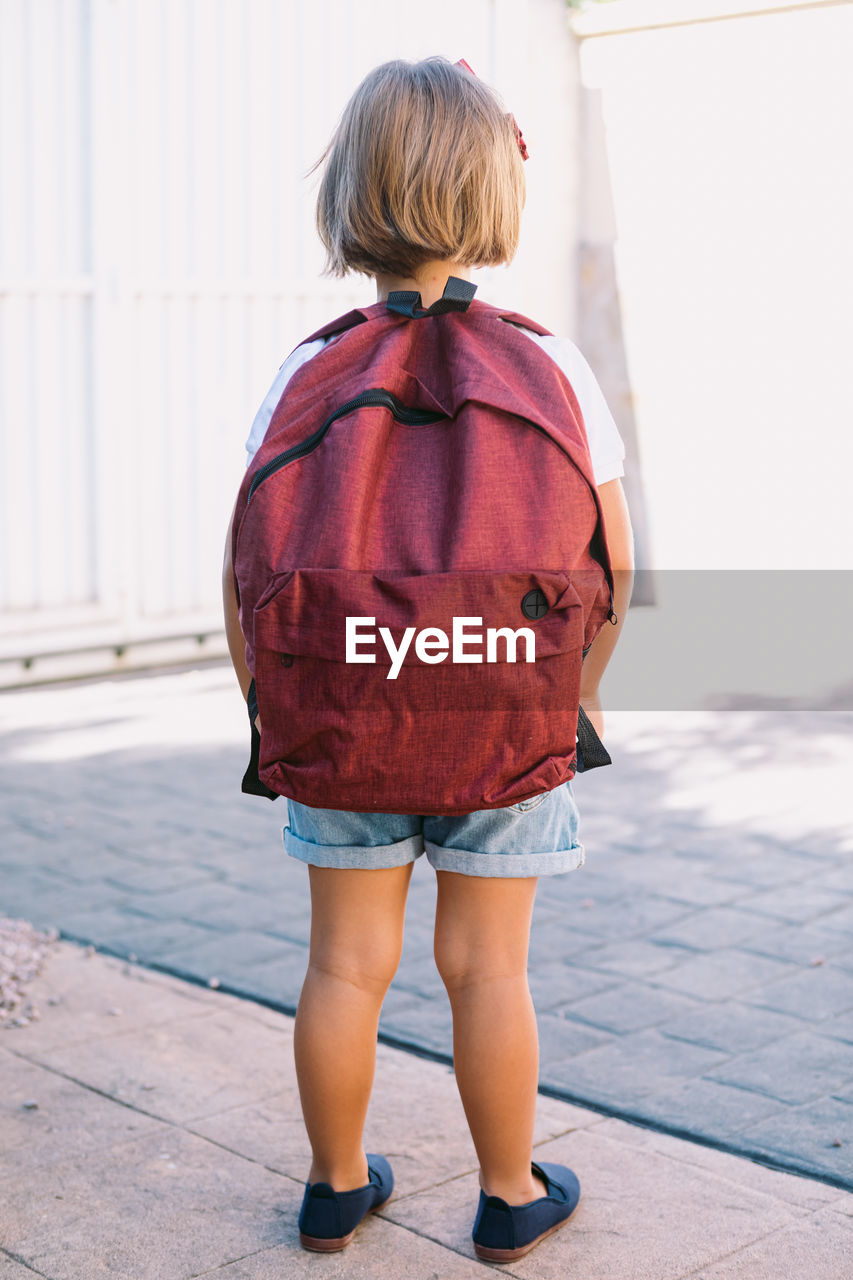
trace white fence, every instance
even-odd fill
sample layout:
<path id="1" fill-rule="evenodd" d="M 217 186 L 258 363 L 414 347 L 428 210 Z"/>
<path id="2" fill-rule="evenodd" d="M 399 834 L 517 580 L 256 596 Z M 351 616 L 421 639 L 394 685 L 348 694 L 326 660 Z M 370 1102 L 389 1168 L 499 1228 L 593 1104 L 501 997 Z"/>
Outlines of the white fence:
<path id="1" fill-rule="evenodd" d="M 435 0 L 427 7 L 375 0 L 29 0 L 0 0 L 0 499 L 0 684 L 67 671 L 103 666 L 105 648 L 117 655 L 145 641 L 208 636 L 206 652 L 221 646 L 220 571 L 224 532 L 244 461 L 243 444 L 254 413 L 284 356 L 307 332 L 355 303 L 374 301 L 366 279 L 321 280 L 322 256 L 313 226 L 314 180 L 302 177 L 321 151 L 347 98 L 368 68 L 391 57 L 461 56 L 500 90 L 522 125 L 532 153 L 524 245 L 511 269 L 480 273 L 480 297 L 517 306 L 564 333 L 573 331 L 577 191 L 574 45 L 563 0 Z"/>

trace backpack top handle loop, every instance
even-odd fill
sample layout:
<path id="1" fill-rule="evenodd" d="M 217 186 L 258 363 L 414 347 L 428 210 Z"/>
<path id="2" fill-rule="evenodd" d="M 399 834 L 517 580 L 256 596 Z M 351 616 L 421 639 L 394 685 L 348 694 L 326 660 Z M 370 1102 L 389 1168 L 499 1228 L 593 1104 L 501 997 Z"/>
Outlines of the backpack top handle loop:
<path id="1" fill-rule="evenodd" d="M 470 282 L 450 275 L 447 281 L 442 297 L 427 309 L 423 309 L 421 294 L 415 291 L 396 291 L 389 293 L 386 304 L 387 309 L 409 318 L 420 318 L 447 313 L 453 311 L 466 311 L 474 297 L 477 286 Z"/>

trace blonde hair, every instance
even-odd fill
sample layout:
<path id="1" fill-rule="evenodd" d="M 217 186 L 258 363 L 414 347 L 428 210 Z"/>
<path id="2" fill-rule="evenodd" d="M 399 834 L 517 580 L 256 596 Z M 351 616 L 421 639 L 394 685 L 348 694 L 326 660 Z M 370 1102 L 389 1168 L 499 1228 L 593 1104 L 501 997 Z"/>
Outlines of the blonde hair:
<path id="1" fill-rule="evenodd" d="M 439 257 L 470 267 L 510 262 L 516 252 L 525 197 L 525 181 L 516 129 L 494 90 L 470 73 L 439 56 L 417 62 L 393 61 L 378 66 L 364 78 L 347 105 L 328 146 L 310 173 L 327 160 L 318 195 L 315 224 L 327 253 L 324 275 L 343 276 L 350 272 L 412 276 L 423 263 Z"/>

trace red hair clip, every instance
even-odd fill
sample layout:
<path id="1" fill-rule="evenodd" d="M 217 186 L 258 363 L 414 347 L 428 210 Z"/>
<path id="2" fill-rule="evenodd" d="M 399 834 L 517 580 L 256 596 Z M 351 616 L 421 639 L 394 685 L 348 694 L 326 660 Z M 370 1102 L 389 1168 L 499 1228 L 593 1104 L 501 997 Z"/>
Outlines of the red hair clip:
<path id="1" fill-rule="evenodd" d="M 507 117 L 511 122 L 516 132 L 519 149 L 522 159 L 526 161 L 529 157 L 528 150 L 520 129 L 515 118 L 511 113 L 507 113 Z M 476 74 L 467 62 L 463 59 L 459 59 L 455 65 L 459 66 L 466 70 L 477 79 Z"/>

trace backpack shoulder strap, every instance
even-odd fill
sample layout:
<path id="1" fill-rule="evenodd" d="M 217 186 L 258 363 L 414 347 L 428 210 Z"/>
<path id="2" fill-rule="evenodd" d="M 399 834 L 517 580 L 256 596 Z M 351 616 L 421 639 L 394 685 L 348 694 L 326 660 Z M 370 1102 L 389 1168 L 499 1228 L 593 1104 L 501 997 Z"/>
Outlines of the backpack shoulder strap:
<path id="1" fill-rule="evenodd" d="M 370 306 L 358 309 L 354 309 L 321 327 L 304 339 L 300 345 L 324 337 L 330 337 L 355 327 L 360 324 L 374 319 L 386 313 L 385 303 L 377 303 Z"/>
<path id="2" fill-rule="evenodd" d="M 413 293 L 401 293 L 391 294 L 386 302 L 379 302 L 362 308 L 354 309 L 321 327 L 304 339 L 300 345 L 322 338 L 332 337 L 362 324 L 395 314 L 413 318 L 450 311 L 464 311 L 470 309 L 474 313 L 491 313 L 495 319 L 523 326 L 542 336 L 553 336 L 550 330 L 520 313 L 503 310 L 481 301 L 473 301 L 473 287 L 467 282 L 450 277 L 443 297 L 427 311 L 420 309 L 420 295 Z M 459 295 L 458 299 L 453 291 L 455 287 Z"/>
<path id="3" fill-rule="evenodd" d="M 525 316 L 515 312 L 506 312 L 498 310 L 495 317 L 510 324 L 516 324 L 528 329 L 541 336 L 553 336 L 552 331 Z"/>

